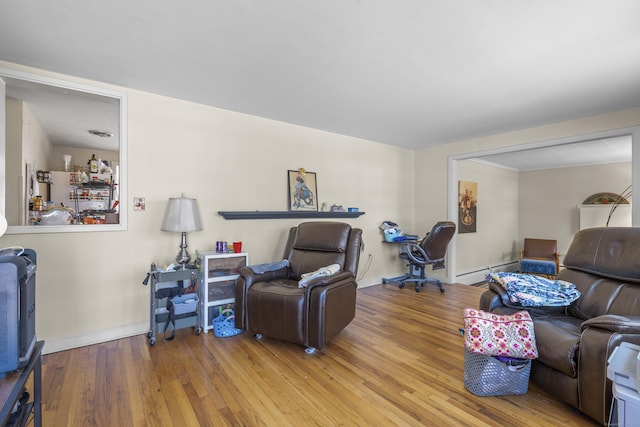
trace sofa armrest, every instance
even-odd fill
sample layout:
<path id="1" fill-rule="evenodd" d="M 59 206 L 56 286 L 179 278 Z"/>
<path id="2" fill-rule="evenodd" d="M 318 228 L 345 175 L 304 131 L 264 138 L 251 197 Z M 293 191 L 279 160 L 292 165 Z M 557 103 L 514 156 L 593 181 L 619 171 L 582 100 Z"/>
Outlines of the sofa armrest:
<path id="1" fill-rule="evenodd" d="M 353 320 L 355 316 L 357 293 L 357 283 L 353 274 L 349 271 L 342 271 L 329 276 L 319 277 L 309 282 L 305 290 L 306 294 L 304 313 L 305 319 L 304 323 L 308 336 L 305 345 L 310 345 L 317 348 L 321 348 Z"/>
<path id="2" fill-rule="evenodd" d="M 607 377 L 607 366 L 606 362 L 616 347 L 623 342 L 628 342 L 636 345 L 640 344 L 640 316 L 626 316 L 608 314 L 595 317 L 582 322 L 581 331 L 578 370 L 578 392 L 580 396 L 579 410 L 606 425 L 606 416 L 610 411 L 610 403 L 612 399 L 611 381 Z"/>
<path id="3" fill-rule="evenodd" d="M 481 295 L 479 309 L 490 312 L 497 308 L 513 308 L 508 295 L 505 289 L 499 284 L 492 282 L 488 282 L 489 288 Z"/>
<path id="4" fill-rule="evenodd" d="M 286 279 L 289 277 L 289 267 L 284 267 L 277 270 L 269 271 L 262 273 L 255 273 L 251 268 L 247 267 L 241 267 L 239 270 L 239 275 L 243 278 L 246 288 L 251 287 L 254 283 L 268 281 Z"/>
<path id="5" fill-rule="evenodd" d="M 492 281 L 491 280 L 488 284 L 489 289 L 493 292 L 499 297 L 502 304 L 503 305 L 508 306 L 512 305 L 510 298 L 506 290 L 503 286 L 499 284 Z"/>
<path id="6" fill-rule="evenodd" d="M 308 292 L 315 288 L 320 287 L 324 287 L 332 285 L 332 284 L 341 282 L 345 280 L 349 280 L 353 279 L 353 274 L 348 271 L 341 271 L 330 276 L 325 276 L 319 277 L 315 279 L 308 283 L 306 287 Z"/>
<path id="7" fill-rule="evenodd" d="M 289 267 L 284 267 L 280 269 L 258 274 L 248 267 L 241 267 L 239 270 L 239 276 L 236 281 L 235 290 L 235 302 L 234 307 L 235 313 L 235 327 L 241 329 L 246 330 L 245 326 L 247 321 L 246 317 L 245 308 L 246 298 L 249 288 L 256 283 L 263 281 L 267 281 L 287 279 L 289 274 Z"/>
<path id="8" fill-rule="evenodd" d="M 613 332 L 628 334 L 640 334 L 640 316 L 605 315 L 601 315 L 584 321 L 581 326 L 581 330 L 584 331 L 588 328 L 598 328 Z"/>

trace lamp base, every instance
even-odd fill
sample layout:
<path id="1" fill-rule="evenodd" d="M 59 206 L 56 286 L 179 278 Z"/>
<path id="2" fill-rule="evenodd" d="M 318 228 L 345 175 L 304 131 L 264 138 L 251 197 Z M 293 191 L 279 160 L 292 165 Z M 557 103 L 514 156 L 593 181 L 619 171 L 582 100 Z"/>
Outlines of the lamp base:
<path id="1" fill-rule="evenodd" d="M 187 244 L 186 236 L 186 232 L 182 232 L 181 243 L 180 247 L 181 249 L 176 258 L 176 262 L 181 265 L 182 269 L 184 270 L 191 259 L 191 257 L 187 250 L 188 245 Z"/>

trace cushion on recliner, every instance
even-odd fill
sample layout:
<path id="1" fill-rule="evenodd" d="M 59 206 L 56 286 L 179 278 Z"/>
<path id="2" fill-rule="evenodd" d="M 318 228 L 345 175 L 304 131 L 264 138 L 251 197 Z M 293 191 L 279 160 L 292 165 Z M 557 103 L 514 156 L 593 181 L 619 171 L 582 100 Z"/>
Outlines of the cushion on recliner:
<path id="1" fill-rule="evenodd" d="M 585 272 L 581 271 L 565 269 L 561 273 L 560 277 L 564 280 L 571 280 L 582 294 L 582 296 L 576 303 L 569 307 L 568 314 L 579 319 L 585 320 L 605 314 L 612 314 L 629 313 L 629 307 L 623 307 L 627 304 L 632 304 L 638 299 L 638 286 L 635 286 L 631 289 L 632 293 L 625 296 L 625 298 L 620 298 L 624 286 L 621 282 L 591 275 Z"/>
<path id="2" fill-rule="evenodd" d="M 536 318 L 534 323 L 536 339 L 539 355 L 537 361 L 566 375 L 573 377 L 577 376 L 577 352 L 579 348 L 579 343 L 581 331 L 580 326 L 582 322 L 578 319 L 570 317 L 548 318 Z"/>
<path id="3" fill-rule="evenodd" d="M 327 252 L 323 251 L 311 252 L 307 250 L 300 250 L 294 249 L 290 255 L 290 270 L 289 277 L 290 279 L 299 280 L 302 274 L 309 273 L 317 270 L 322 267 L 332 264 L 344 265 L 346 255 L 342 252 Z"/>
<path id="4" fill-rule="evenodd" d="M 294 249 L 319 251 L 342 252 L 346 251 L 349 235 L 351 228 L 348 224 L 333 222 L 307 222 L 299 225 L 295 242 Z M 335 238 L 339 235 L 339 239 Z"/>
<path id="5" fill-rule="evenodd" d="M 334 222 L 309 222 L 298 225 L 291 250 L 287 255 L 290 263 L 290 274 L 289 278 L 299 280 L 302 274 L 309 273 L 327 265 L 334 264 L 344 265 L 347 255 L 346 250 L 348 246 L 351 228 L 349 224 Z"/>
<path id="6" fill-rule="evenodd" d="M 565 267 L 615 279 L 631 282 L 640 282 L 640 227 L 599 227 L 581 230 L 575 236 L 563 261 Z"/>

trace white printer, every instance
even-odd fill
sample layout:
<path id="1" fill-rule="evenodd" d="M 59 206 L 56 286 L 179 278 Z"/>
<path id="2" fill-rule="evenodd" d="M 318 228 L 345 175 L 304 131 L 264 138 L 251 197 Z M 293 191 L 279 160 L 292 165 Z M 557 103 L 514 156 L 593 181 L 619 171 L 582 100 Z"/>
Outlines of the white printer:
<path id="1" fill-rule="evenodd" d="M 607 376 L 613 383 L 613 393 L 615 400 L 609 422 L 609 426 L 626 426 L 637 425 L 640 420 L 640 395 L 639 391 L 640 381 L 640 346 L 626 342 L 622 342 L 619 346 L 614 349 L 608 360 L 607 372 Z"/>

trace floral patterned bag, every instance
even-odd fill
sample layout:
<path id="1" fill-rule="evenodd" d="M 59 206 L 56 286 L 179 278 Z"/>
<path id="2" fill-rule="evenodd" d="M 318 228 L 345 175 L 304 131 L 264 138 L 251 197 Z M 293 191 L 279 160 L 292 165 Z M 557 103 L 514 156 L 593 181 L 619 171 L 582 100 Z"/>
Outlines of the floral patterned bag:
<path id="1" fill-rule="evenodd" d="M 536 359 L 538 355 L 535 338 L 534 325 L 530 315 L 527 311 L 520 311 L 511 315 L 501 315 L 470 308 L 466 308 L 463 312 L 464 326 L 465 348 L 472 353 L 482 354 L 490 356 L 502 356 L 527 359 Z"/>

